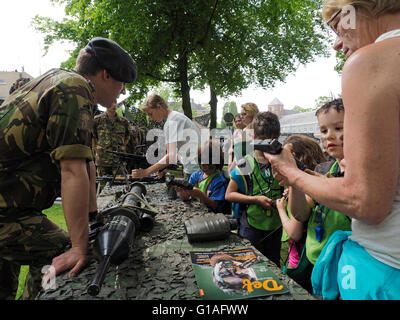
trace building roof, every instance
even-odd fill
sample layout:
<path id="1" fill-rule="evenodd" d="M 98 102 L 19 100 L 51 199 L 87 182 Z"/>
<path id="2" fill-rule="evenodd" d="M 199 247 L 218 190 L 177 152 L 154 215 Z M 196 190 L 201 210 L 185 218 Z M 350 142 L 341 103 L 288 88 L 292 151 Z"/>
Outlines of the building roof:
<path id="1" fill-rule="evenodd" d="M 278 98 L 274 98 L 269 104 L 268 106 L 274 106 L 276 105 L 283 106 L 283 104 Z"/>
<path id="2" fill-rule="evenodd" d="M 23 71 L 22 72 L 14 71 L 10 72 L 6 71 L 0 71 L 0 98 L 1 100 L 5 100 L 8 96 L 9 95 L 9 91 L 12 85 L 17 79 L 24 78 L 28 78 L 32 79 L 33 77 L 29 75 L 29 74 Z"/>
<path id="3" fill-rule="evenodd" d="M 302 124 L 306 124 L 317 123 L 317 119 L 315 115 L 315 111 L 310 111 L 312 112 L 305 112 L 287 115 L 285 115 L 280 118 L 280 122 L 281 126 L 285 125 L 298 124 L 298 125 Z"/>

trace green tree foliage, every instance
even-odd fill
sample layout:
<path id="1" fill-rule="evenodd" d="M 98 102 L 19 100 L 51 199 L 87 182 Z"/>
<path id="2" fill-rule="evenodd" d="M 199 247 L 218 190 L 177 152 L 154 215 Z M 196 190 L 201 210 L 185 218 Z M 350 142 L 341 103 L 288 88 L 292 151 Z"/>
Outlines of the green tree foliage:
<path id="1" fill-rule="evenodd" d="M 337 63 L 335 67 L 335 71 L 340 75 L 342 74 L 342 71 L 347 58 L 346 58 L 345 54 L 341 51 L 337 51 L 336 53 L 336 57 Z"/>
<path id="2" fill-rule="evenodd" d="M 318 97 L 315 101 L 315 105 L 313 109 L 312 107 L 310 111 L 319 109 L 321 107 L 325 104 L 335 99 L 340 98 L 343 96 L 340 94 L 336 97 L 333 93 L 329 96 L 322 96 Z"/>
<path id="3" fill-rule="evenodd" d="M 79 50 L 93 37 L 100 36 L 113 39 L 130 52 L 138 67 L 138 80 L 128 87 L 132 101 L 141 100 L 147 93 L 149 87 L 153 87 L 162 82 L 171 83 L 175 92 L 181 96 L 184 113 L 192 119 L 192 111 L 190 105 L 190 87 L 201 89 L 210 87 L 211 127 L 216 124 L 216 114 L 217 96 L 237 95 L 252 83 L 264 88 L 271 87 L 277 80 L 283 81 L 287 75 L 295 71 L 298 65 L 314 60 L 315 56 L 326 53 L 325 40 L 326 36 L 320 15 L 321 2 L 313 0 L 193 0 L 189 1 L 175 0 L 156 1 L 152 0 L 54 0 L 51 2 L 65 4 L 66 17 L 60 22 L 44 17 L 35 17 L 34 22 L 35 28 L 45 34 L 45 45 L 49 46 L 56 40 L 68 40 L 76 43 L 77 48 L 62 67 L 72 67 Z"/>
<path id="4" fill-rule="evenodd" d="M 292 108 L 292 110 L 297 111 L 301 113 L 308 112 L 316 110 L 316 108 L 303 108 L 299 106 L 296 106 Z"/>

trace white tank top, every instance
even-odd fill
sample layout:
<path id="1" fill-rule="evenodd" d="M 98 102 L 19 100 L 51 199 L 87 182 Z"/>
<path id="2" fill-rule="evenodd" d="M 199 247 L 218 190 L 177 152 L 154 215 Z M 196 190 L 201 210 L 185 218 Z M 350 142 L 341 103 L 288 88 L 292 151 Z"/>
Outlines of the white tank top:
<path id="1" fill-rule="evenodd" d="M 395 268 L 400 269 L 400 175 L 398 179 L 397 189 L 391 212 L 383 222 L 378 225 L 369 225 L 359 220 L 352 219 L 352 234 L 350 239 L 358 243 L 365 248 L 368 253 L 378 260 L 386 264 Z M 381 35 L 375 42 L 377 42 L 396 37 L 400 37 L 400 28 Z"/>

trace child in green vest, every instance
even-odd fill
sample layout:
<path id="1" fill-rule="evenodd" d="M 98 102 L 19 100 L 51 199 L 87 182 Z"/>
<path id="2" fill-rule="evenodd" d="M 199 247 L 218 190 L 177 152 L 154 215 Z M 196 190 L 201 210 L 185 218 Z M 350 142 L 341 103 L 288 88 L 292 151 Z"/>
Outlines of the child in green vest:
<path id="1" fill-rule="evenodd" d="M 273 201 L 282 197 L 283 187 L 274 179 L 271 167 L 269 163 L 261 151 L 255 150 L 253 154 L 248 154 L 242 159 L 238 163 L 230 173 L 230 180 L 225 197 L 227 201 L 239 203 L 242 208 L 243 213 L 240 219 L 239 235 L 249 240 L 256 249 L 277 265 L 280 266 L 281 235 L 282 235 L 281 221 L 277 210 L 271 206 Z M 274 113 L 268 112 L 261 112 L 255 116 L 252 123 L 254 134 L 254 138 L 261 140 L 278 138 L 280 135 L 280 123 L 278 117 Z"/>
<path id="2" fill-rule="evenodd" d="M 305 244 L 306 234 L 306 224 L 295 219 L 290 213 L 287 201 L 282 198 L 276 201 L 276 205 L 282 222 L 283 230 L 282 241 L 288 241 L 289 250 L 288 255 L 288 262 L 284 270 L 288 270 L 288 274 L 290 277 L 291 269 L 296 268 L 299 262 L 303 248 Z M 315 140 L 305 135 L 298 134 L 296 135 L 292 135 L 285 139 L 283 145 L 289 148 L 293 156 L 302 162 L 309 170 L 313 170 L 317 165 L 326 161 L 326 159 L 320 146 Z"/>
<path id="3" fill-rule="evenodd" d="M 218 140 L 210 139 L 198 147 L 198 162 L 201 169 L 191 174 L 188 182 L 193 185 L 193 190 L 187 190 L 177 187 L 175 187 L 179 197 L 183 200 L 188 200 L 191 198 L 196 198 L 207 206 L 212 212 L 219 213 L 230 214 L 230 204 L 225 201 L 225 194 L 228 182 L 221 172 L 224 162 L 224 158 L 221 146 Z"/>
<path id="4" fill-rule="evenodd" d="M 312 293 L 311 278 L 312 270 L 322 250 L 329 238 L 335 231 L 340 230 L 348 231 L 351 230 L 351 219 L 338 211 L 332 210 L 319 203 L 315 203 L 312 199 L 303 193 L 295 189 L 290 187 L 289 207 L 293 215 L 300 221 L 307 222 L 307 233 L 305 247 L 305 255 L 302 256 L 302 266 L 307 265 L 302 273 L 296 275 L 295 280 Z M 320 129 L 320 137 L 323 147 L 328 155 L 334 159 L 330 161 L 317 165 L 312 174 L 323 174 L 328 178 L 343 177 L 344 173 L 343 158 L 343 138 L 344 108 L 342 99 L 336 99 L 327 103 L 317 110 L 316 114 Z"/>

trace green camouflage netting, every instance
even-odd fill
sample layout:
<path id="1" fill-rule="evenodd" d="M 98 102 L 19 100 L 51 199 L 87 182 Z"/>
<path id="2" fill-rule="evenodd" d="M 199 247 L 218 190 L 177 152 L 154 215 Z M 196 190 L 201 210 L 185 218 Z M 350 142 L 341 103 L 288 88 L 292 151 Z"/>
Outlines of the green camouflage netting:
<path id="1" fill-rule="evenodd" d="M 146 198 L 152 206 L 156 208 L 159 213 L 156 217 L 156 222 L 152 231 L 148 233 L 139 233 L 134 242 L 134 248 L 131 252 L 129 258 L 120 265 L 110 267 L 99 295 L 94 297 L 87 294 L 86 290 L 96 270 L 97 262 L 92 258 L 85 269 L 77 277 L 70 279 L 64 274 L 57 277 L 55 290 L 50 289 L 38 295 L 39 300 L 151 300 L 155 299 L 170 300 L 184 300 L 201 299 L 189 255 L 189 251 L 204 251 L 225 250 L 251 247 L 250 243 L 232 233 L 227 240 L 190 244 L 187 239 L 184 227 L 184 220 L 200 215 L 209 214 L 206 208 L 198 202 L 183 202 L 179 200 L 169 200 L 167 196 L 167 188 L 165 184 L 146 184 L 147 192 Z M 281 271 L 275 264 L 268 262 L 270 268 L 289 289 L 290 293 L 261 297 L 257 299 L 278 300 L 310 300 L 314 298 Z M 121 195 L 121 187 L 115 187 L 111 189 L 106 187 L 97 201 L 100 208 L 109 207 L 116 203 L 114 193 Z"/>

